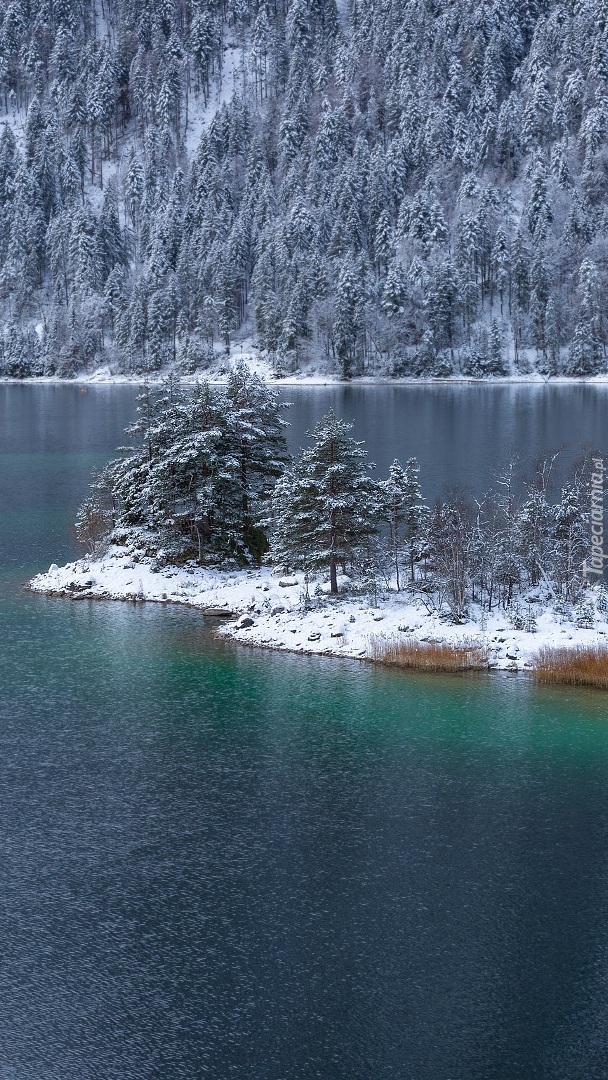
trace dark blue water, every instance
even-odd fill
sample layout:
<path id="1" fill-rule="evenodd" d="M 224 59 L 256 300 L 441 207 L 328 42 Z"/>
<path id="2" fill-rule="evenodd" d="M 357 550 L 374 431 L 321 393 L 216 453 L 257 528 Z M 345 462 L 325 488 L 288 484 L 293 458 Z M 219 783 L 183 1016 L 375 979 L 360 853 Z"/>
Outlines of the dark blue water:
<path id="1" fill-rule="evenodd" d="M 245 650 L 215 642 L 201 616 L 175 608 L 50 600 L 21 592 L 20 580 L 73 551 L 68 528 L 91 468 L 108 457 L 132 411 L 132 390 L 104 390 L 81 396 L 77 388 L 3 387 L 0 391 L 0 689 L 0 1078 L 186 1077 L 351 1080 L 397 1077 L 407 1080 L 604 1080 L 608 1073 L 608 712 L 606 696 L 537 691 L 522 678 L 410 678 L 352 663 Z"/>

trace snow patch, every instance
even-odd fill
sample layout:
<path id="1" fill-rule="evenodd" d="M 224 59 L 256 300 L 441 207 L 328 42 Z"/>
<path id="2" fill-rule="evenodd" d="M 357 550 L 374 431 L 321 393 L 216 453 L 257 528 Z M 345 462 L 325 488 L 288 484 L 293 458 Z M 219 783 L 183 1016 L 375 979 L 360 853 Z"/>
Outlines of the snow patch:
<path id="1" fill-rule="evenodd" d="M 542 646 L 607 644 L 608 622 L 598 616 L 593 629 L 582 629 L 559 622 L 552 609 L 535 603 L 537 632 L 512 629 L 504 611 L 483 615 L 475 608 L 469 621 L 457 626 L 446 623 L 435 613 L 431 614 L 406 592 L 385 591 L 374 606 L 368 596 L 329 595 L 329 583 L 321 582 L 322 596 L 317 596 L 312 607 L 304 603 L 307 592 L 312 591 L 300 572 L 287 579 L 269 567 L 239 570 L 204 569 L 193 563 L 160 569 L 151 562 L 123 548 L 114 547 L 100 560 L 81 559 L 60 568 L 54 562 L 47 573 L 36 576 L 27 586 L 36 593 L 82 599 L 107 599 L 180 603 L 219 620 L 214 632 L 243 643 L 282 650 L 355 658 L 369 658 L 372 654 L 370 639 L 407 637 L 420 641 L 444 642 L 456 645 L 474 640 L 488 649 L 490 670 L 529 671 L 535 655 Z"/>

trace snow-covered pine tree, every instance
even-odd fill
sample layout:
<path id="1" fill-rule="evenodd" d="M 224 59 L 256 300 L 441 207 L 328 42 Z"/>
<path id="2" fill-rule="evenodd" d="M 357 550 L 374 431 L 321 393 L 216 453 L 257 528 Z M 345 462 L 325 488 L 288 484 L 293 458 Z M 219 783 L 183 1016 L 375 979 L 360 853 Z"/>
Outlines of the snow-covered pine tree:
<path id="1" fill-rule="evenodd" d="M 135 450 L 125 450 L 124 455 L 109 464 L 101 479 L 114 507 L 114 524 L 119 536 L 144 539 L 148 547 L 175 558 L 190 555 L 198 559 L 234 556 L 244 561 L 259 560 L 267 547 L 266 537 L 260 523 L 266 513 L 275 479 L 281 475 L 288 460 L 280 405 L 272 391 L 240 364 L 223 391 L 203 383 L 186 392 L 175 377 L 169 377 L 158 391 L 147 386 L 139 399 L 137 422 L 126 431 L 137 444 Z"/>
<path id="2" fill-rule="evenodd" d="M 462 622 L 466 616 L 468 601 L 468 586 L 471 562 L 473 531 L 469 509 L 461 499 L 456 499 L 450 502 L 439 503 L 434 507 L 430 520 L 430 531 L 433 541 L 429 551 L 429 561 L 432 576 L 446 600 L 451 617 L 456 624 Z"/>
<path id="3" fill-rule="evenodd" d="M 585 500 L 580 481 L 575 478 L 575 482 L 563 487 L 560 500 L 554 509 L 554 524 L 555 548 L 553 554 L 554 572 L 565 600 L 575 603 L 580 590 L 581 580 L 581 569 L 588 547 L 588 514 L 584 506 Z"/>
<path id="4" fill-rule="evenodd" d="M 603 351 L 600 330 L 600 315 L 599 276 L 595 265 L 590 259 L 585 259 L 579 269 L 579 285 L 580 303 L 579 316 L 576 323 L 569 356 L 568 373 L 575 375 L 595 375 L 602 369 Z"/>
<path id="5" fill-rule="evenodd" d="M 414 564 L 421 558 L 427 537 L 427 530 L 430 511 L 423 499 L 419 479 L 420 470 L 417 459 L 413 457 L 406 462 L 404 492 L 404 517 L 403 536 L 410 568 L 410 579 L 414 581 Z"/>
<path id="6" fill-rule="evenodd" d="M 275 393 L 241 360 L 230 374 L 225 393 L 226 412 L 225 461 L 231 463 L 231 474 L 226 492 L 226 501 L 230 504 L 238 532 L 254 558 L 259 560 L 267 548 L 266 536 L 260 524 L 277 480 L 284 472 L 290 460 L 285 435 L 286 422 L 281 415 L 286 406 L 279 402 Z"/>
<path id="7" fill-rule="evenodd" d="M 592 629 L 595 622 L 595 609 L 591 599 L 582 595 L 575 609 L 575 624 L 577 628 L 584 629 Z"/>
<path id="8" fill-rule="evenodd" d="M 383 499 L 383 515 L 389 526 L 389 542 L 392 563 L 395 569 L 397 589 L 400 589 L 400 561 L 402 552 L 405 552 L 409 566 L 410 580 L 414 581 L 414 568 L 416 560 L 420 557 L 429 511 L 423 500 L 419 483 L 419 467 L 416 458 L 409 458 L 404 470 L 397 458 L 390 467 L 388 480 L 379 483 Z"/>
<path id="9" fill-rule="evenodd" d="M 316 426 L 310 436 L 314 445 L 303 450 L 297 463 L 277 484 L 273 498 L 273 529 L 271 541 L 271 554 L 274 561 L 311 570 L 329 570 L 331 594 L 338 593 L 338 570 L 356 566 L 378 529 L 381 495 L 377 485 L 371 477 L 363 444 L 347 435 L 353 426 L 338 419 L 331 410 Z"/>
<path id="10" fill-rule="evenodd" d="M 502 333 L 501 328 L 496 320 L 492 320 L 488 334 L 488 357 L 487 370 L 489 374 L 496 375 L 504 375 L 506 372 L 506 367 L 503 355 L 503 350 Z"/>
<path id="11" fill-rule="evenodd" d="M 537 586 L 546 573 L 546 564 L 548 560 L 551 540 L 551 508 L 547 501 L 544 487 L 534 485 L 529 488 L 527 497 L 518 515 L 519 555 L 522 567 L 528 575 L 529 582 L 532 587 Z"/>
<path id="12" fill-rule="evenodd" d="M 406 480 L 405 473 L 399 461 L 396 458 L 390 466 L 388 479 L 380 482 L 379 487 L 382 494 L 383 508 L 383 516 L 388 523 L 389 531 L 389 548 L 392 564 L 394 568 L 397 590 L 400 590 L 400 559 L 403 542 L 401 531 L 405 516 L 404 507 Z"/>

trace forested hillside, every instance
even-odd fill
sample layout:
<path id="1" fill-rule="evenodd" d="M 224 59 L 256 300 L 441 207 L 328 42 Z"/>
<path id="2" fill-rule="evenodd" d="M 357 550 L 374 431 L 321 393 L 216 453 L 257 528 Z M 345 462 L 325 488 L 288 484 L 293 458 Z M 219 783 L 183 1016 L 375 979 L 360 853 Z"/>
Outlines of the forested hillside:
<path id="1" fill-rule="evenodd" d="M 0 366 L 2 374 L 72 374 L 106 364 L 127 374 L 174 366 L 184 373 L 221 363 L 227 351 L 259 349 L 276 373 L 311 367 L 340 374 L 473 375 L 527 372 L 590 374 L 606 370 L 608 257 L 608 3 L 560 3 L 543 0 L 380 0 L 337 7 L 334 0 L 224 0 L 5 0 L 0 13 L 0 233 Z"/>

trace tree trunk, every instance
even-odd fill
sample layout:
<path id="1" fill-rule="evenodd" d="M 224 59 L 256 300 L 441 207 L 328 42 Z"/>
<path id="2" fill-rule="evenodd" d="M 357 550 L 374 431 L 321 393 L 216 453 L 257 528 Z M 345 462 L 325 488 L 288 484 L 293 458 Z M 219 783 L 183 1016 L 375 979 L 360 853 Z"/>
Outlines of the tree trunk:
<path id="1" fill-rule="evenodd" d="M 331 555 L 330 560 L 330 590 L 331 594 L 338 594 L 337 573 L 337 565 L 335 557 Z"/>

